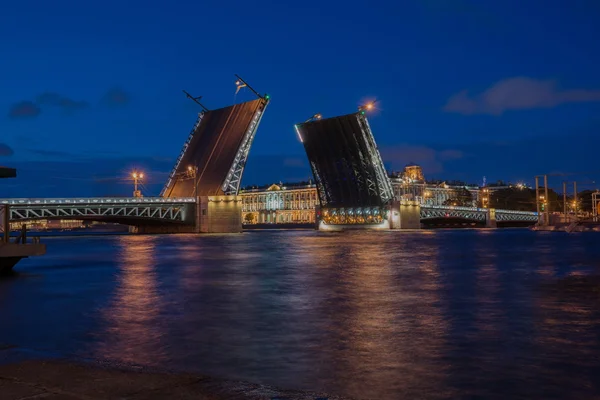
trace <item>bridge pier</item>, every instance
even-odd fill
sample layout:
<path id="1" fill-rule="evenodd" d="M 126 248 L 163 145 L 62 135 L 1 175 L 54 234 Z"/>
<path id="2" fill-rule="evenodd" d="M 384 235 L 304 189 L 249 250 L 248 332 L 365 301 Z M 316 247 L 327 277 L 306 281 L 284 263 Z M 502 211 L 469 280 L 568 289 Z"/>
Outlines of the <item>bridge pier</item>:
<path id="1" fill-rule="evenodd" d="M 188 224 L 154 224 L 134 226 L 130 228 L 130 233 L 149 234 L 190 233 L 238 233 L 242 232 L 242 201 L 241 197 L 233 195 L 223 195 L 219 196 L 201 196 L 196 198 L 194 210 L 189 209 L 185 219 Z"/>
<path id="2" fill-rule="evenodd" d="M 496 210 L 489 208 L 491 209 L 487 209 L 486 216 L 486 228 L 497 228 L 496 214 Z"/>
<path id="3" fill-rule="evenodd" d="M 390 212 L 390 229 L 421 229 L 420 203 L 415 201 L 393 201 Z"/>
<path id="4" fill-rule="evenodd" d="M 223 195 L 221 196 L 201 196 L 198 198 L 196 222 L 196 231 L 200 233 L 242 233 L 242 197 L 234 195 Z"/>

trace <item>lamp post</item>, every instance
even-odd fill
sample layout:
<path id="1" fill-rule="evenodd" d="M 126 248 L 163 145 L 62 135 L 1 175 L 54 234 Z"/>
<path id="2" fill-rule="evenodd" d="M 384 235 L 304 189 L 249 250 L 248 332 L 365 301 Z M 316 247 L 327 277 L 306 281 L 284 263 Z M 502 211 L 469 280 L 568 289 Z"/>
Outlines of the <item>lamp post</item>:
<path id="1" fill-rule="evenodd" d="M 138 189 L 138 185 L 143 178 L 144 178 L 144 174 L 136 171 L 137 172 L 133 172 L 132 176 L 134 181 L 134 188 L 133 197 L 142 197 L 141 191 L 139 190 Z"/>

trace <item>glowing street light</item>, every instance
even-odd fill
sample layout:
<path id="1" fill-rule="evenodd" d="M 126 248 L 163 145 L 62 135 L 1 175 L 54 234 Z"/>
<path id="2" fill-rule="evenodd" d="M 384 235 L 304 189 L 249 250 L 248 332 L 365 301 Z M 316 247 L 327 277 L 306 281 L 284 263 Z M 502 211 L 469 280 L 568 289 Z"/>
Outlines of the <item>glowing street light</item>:
<path id="1" fill-rule="evenodd" d="M 144 174 L 140 172 L 134 171 L 132 175 L 134 182 L 134 189 L 133 196 L 136 197 L 142 197 L 141 193 L 142 192 L 138 190 L 138 183 L 144 178 Z"/>
<path id="2" fill-rule="evenodd" d="M 370 111 L 374 109 L 375 107 L 376 100 L 374 100 L 358 107 L 359 111 L 364 115 L 366 111 Z"/>

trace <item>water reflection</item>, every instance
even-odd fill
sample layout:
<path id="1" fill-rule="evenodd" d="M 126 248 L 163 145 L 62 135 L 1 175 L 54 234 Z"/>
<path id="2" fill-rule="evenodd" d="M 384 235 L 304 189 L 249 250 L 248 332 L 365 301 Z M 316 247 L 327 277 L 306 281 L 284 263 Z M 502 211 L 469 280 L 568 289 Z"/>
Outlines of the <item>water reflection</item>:
<path id="1" fill-rule="evenodd" d="M 536 389 L 540 396 L 557 399 L 575 399 L 586 398 L 589 393 L 600 393 L 600 383 L 597 378 L 600 374 L 600 365 L 598 356 L 600 352 L 600 299 L 598 295 L 600 288 L 597 278 L 589 282 L 568 278 L 557 283 L 546 284 L 536 293 L 535 304 L 535 352 L 540 362 L 533 364 L 535 376 L 540 378 L 539 385 Z"/>
<path id="2" fill-rule="evenodd" d="M 118 263 L 116 274 L 118 282 L 114 298 L 106 309 L 102 311 L 102 317 L 105 321 L 105 330 L 100 336 L 104 339 L 99 342 L 98 357 L 117 360 L 127 363 L 159 366 L 165 359 L 165 347 L 162 340 L 165 333 L 160 318 L 161 307 L 164 300 L 158 288 L 155 252 L 156 243 L 158 239 L 156 236 L 121 236 L 117 243 L 118 247 L 116 259 Z"/>
<path id="3" fill-rule="evenodd" d="M 312 231 L 253 232 L 240 235 L 208 235 L 140 236 L 87 239 L 75 248 L 71 239 L 53 242 L 54 256 L 26 261 L 37 278 L 9 280 L 0 287 L 8 294 L 0 304 L 0 322 L 11 321 L 7 329 L 0 330 L 0 341 L 25 347 L 53 349 L 64 354 L 89 355 L 118 363 L 126 362 L 202 373 L 298 389 L 319 389 L 360 398 L 392 399 L 489 398 L 596 398 L 600 391 L 595 380 L 600 374 L 600 306 L 595 286 L 568 279 L 599 273 L 600 246 L 586 235 L 542 235 L 527 231 L 465 231 L 320 233 Z"/>
<path id="4" fill-rule="evenodd" d="M 333 314 L 336 339 L 338 349 L 335 362 L 338 369 L 335 373 L 341 391 L 363 398 L 381 398 L 386 394 L 381 389 L 383 385 L 410 398 L 419 397 L 441 388 L 435 383 L 444 377 L 445 367 L 434 370 L 428 367 L 432 358 L 437 358 L 443 341 L 444 325 L 440 313 L 433 309 L 439 301 L 439 288 L 434 265 L 430 262 L 436 255 L 436 250 L 412 247 L 403 242 L 397 243 L 392 247 L 393 237 L 382 236 L 369 243 L 363 243 L 359 237 L 351 238 L 338 255 L 345 261 L 340 294 L 347 304 L 343 313 Z M 422 282 L 423 286 L 415 287 L 415 281 Z"/>

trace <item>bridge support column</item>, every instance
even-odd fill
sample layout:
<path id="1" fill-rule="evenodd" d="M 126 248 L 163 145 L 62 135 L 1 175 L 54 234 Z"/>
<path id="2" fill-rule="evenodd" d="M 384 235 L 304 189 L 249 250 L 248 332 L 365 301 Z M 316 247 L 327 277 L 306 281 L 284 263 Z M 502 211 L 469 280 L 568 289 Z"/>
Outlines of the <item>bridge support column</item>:
<path id="1" fill-rule="evenodd" d="M 242 232 L 242 199 L 238 196 L 201 196 L 199 199 L 199 214 L 196 218 L 197 227 L 199 224 L 199 232 L 204 233 L 238 233 Z"/>
<path id="2" fill-rule="evenodd" d="M 491 208 L 487 210 L 486 217 L 486 228 L 497 228 L 496 214 L 496 210 Z"/>
<path id="3" fill-rule="evenodd" d="M 391 208 L 390 215 L 390 229 L 421 229 L 420 214 L 420 203 L 413 201 L 402 201 L 404 202 L 394 201 Z"/>

